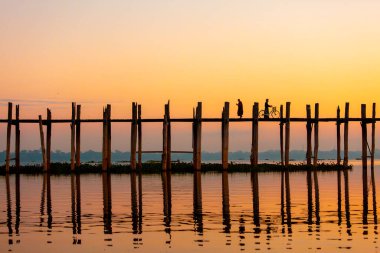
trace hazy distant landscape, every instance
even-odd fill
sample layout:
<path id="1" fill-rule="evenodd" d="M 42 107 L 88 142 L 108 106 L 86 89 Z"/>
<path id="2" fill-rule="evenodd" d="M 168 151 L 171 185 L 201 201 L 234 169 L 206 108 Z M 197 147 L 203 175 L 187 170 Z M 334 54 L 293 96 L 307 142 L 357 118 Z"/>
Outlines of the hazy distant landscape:
<path id="1" fill-rule="evenodd" d="M 41 150 L 23 150 L 20 154 L 22 163 L 37 163 L 42 162 Z M 102 160 L 102 153 L 100 152 L 90 150 L 81 153 L 81 162 L 89 162 L 93 161 L 98 162 Z M 265 160 L 280 161 L 280 150 L 267 150 L 259 153 L 259 160 Z M 70 162 L 70 152 L 58 151 L 51 152 L 51 158 L 52 162 Z M 130 157 L 130 152 L 124 152 L 115 150 L 117 151 L 112 152 L 112 161 L 114 162 L 129 161 Z M 236 151 L 238 152 L 229 152 L 229 160 L 250 160 L 250 152 Z M 210 161 L 221 160 L 221 152 L 202 152 L 202 161 Z M 332 150 L 328 151 L 319 151 L 319 160 L 325 160 L 336 159 L 336 150 Z M 305 150 L 294 150 L 290 152 L 290 159 L 297 160 L 305 160 Z M 172 161 L 192 161 L 192 154 L 172 154 Z M 143 154 L 143 162 L 150 161 L 150 160 L 157 161 L 161 161 L 161 153 L 155 154 Z M 361 151 L 349 151 L 349 159 L 361 158 Z M 0 155 L 1 162 L 5 160 L 5 151 L 1 151 Z M 380 150 L 376 150 L 376 158 L 380 158 Z M 13 153 L 10 157 L 14 157 Z M 343 159 L 343 152 L 342 157 Z"/>

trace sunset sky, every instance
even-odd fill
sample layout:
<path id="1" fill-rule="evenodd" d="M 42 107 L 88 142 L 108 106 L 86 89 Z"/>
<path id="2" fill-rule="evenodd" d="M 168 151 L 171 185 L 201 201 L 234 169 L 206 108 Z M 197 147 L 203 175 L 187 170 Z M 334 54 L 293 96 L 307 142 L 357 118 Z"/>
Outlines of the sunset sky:
<path id="1" fill-rule="evenodd" d="M 83 105 L 82 118 L 100 118 L 104 104 L 112 104 L 112 118 L 130 118 L 131 101 L 136 101 L 143 105 L 143 117 L 156 118 L 162 117 L 165 102 L 170 99 L 172 107 L 172 117 L 192 117 L 192 108 L 202 100 L 205 117 L 220 117 L 224 101 L 231 101 L 231 117 L 236 115 L 236 101 L 239 97 L 245 105 L 245 116 L 250 116 L 252 103 L 256 101 L 263 105 L 266 97 L 276 106 L 292 101 L 292 116 L 305 116 L 305 105 L 320 102 L 320 117 L 335 116 L 338 104 L 342 109 L 348 100 L 351 104 L 351 116 L 359 116 L 361 102 L 371 106 L 374 101 L 380 104 L 380 1 L 374 0 L 277 0 L 228 0 L 189 1 L 175 0 L 141 0 L 137 1 L 121 0 L 100 1 L 96 0 L 67 1 L 35 0 L 2 0 L 0 4 L 0 118 L 6 118 L 6 105 L 8 101 L 21 104 L 21 118 L 37 118 L 39 114 L 46 115 L 46 107 L 51 107 L 54 118 L 70 118 L 71 100 Z M 250 123 L 231 125 L 231 151 L 242 150 L 248 151 L 250 144 Z M 278 124 L 260 124 L 260 150 L 278 149 Z M 83 150 L 101 150 L 101 126 L 85 125 L 83 129 Z M 204 124 L 204 150 L 220 151 L 220 124 Z M 191 125 L 178 123 L 174 128 L 174 149 L 191 149 Z M 149 150 L 161 148 L 161 124 L 144 125 L 144 147 Z M 112 149 L 129 150 L 129 124 L 114 124 Z M 39 149 L 37 125 L 22 125 L 22 149 Z M 53 129 L 53 149 L 69 150 L 69 125 L 62 125 Z M 321 127 L 321 149 L 335 149 L 335 124 L 326 124 Z M 292 124 L 292 149 L 303 149 L 306 145 L 304 124 Z M 350 149 L 360 149 L 359 124 L 351 124 Z M 0 150 L 5 149 L 5 123 L 0 128 Z"/>

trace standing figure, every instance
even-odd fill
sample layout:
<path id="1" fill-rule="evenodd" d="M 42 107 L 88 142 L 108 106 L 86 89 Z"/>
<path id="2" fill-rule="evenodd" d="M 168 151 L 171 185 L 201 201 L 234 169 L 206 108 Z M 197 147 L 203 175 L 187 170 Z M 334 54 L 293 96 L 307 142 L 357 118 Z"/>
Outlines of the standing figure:
<path id="1" fill-rule="evenodd" d="M 237 114 L 241 119 L 243 115 L 243 105 L 240 99 L 238 99 L 238 103 L 236 104 L 238 107 Z"/>
<path id="2" fill-rule="evenodd" d="M 272 107 L 272 105 L 269 105 L 269 99 L 266 99 L 264 113 L 264 118 L 268 119 L 269 117 L 269 107 Z"/>

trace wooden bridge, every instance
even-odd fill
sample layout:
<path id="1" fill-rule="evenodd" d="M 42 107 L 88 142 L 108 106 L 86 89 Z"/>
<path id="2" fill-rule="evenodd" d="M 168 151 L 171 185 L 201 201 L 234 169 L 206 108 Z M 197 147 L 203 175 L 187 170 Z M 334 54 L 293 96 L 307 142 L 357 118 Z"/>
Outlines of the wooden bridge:
<path id="1" fill-rule="evenodd" d="M 75 171 L 80 167 L 81 133 L 81 123 L 103 123 L 102 154 L 102 167 L 105 172 L 111 165 L 111 123 L 116 122 L 131 123 L 130 163 L 132 171 L 142 167 L 142 153 L 162 153 L 162 170 L 171 170 L 171 153 L 193 153 L 193 166 L 196 171 L 201 169 L 201 158 L 202 122 L 220 122 L 222 131 L 222 166 L 225 171 L 228 167 L 229 133 L 229 124 L 235 122 L 252 122 L 252 139 L 250 160 L 252 165 L 258 165 L 258 135 L 259 122 L 279 122 L 279 129 L 281 164 L 285 166 L 289 164 L 290 136 L 290 122 L 305 122 L 307 131 L 307 145 L 306 156 L 307 164 L 317 166 L 319 145 L 319 122 L 336 122 L 337 159 L 337 164 L 341 164 L 341 124 L 343 124 L 343 165 L 348 166 L 348 144 L 349 122 L 360 122 L 362 131 L 362 158 L 363 166 L 367 166 L 367 158 L 371 157 L 371 164 L 374 165 L 375 139 L 375 125 L 380 118 L 376 118 L 376 104 L 372 103 L 372 116 L 367 118 L 366 111 L 366 104 L 361 104 L 361 118 L 349 118 L 349 103 L 345 103 L 344 117 L 340 117 L 340 110 L 338 106 L 336 118 L 319 118 L 319 104 L 315 103 L 314 117 L 311 116 L 311 106 L 306 104 L 306 118 L 295 118 L 290 116 L 291 103 L 287 102 L 284 109 L 282 104 L 280 108 L 279 118 L 259 118 L 259 104 L 254 102 L 251 118 L 230 118 L 229 109 L 229 102 L 225 102 L 220 118 L 202 118 L 202 103 L 198 102 L 197 106 L 193 110 L 193 118 L 170 118 L 170 103 L 164 104 L 164 118 L 152 118 L 142 119 L 141 114 L 142 110 L 141 105 L 133 102 L 132 107 L 132 118 L 124 119 L 111 119 L 111 104 L 103 108 L 103 119 L 81 119 L 81 104 L 72 103 L 71 119 L 52 119 L 51 109 L 47 109 L 46 120 L 40 114 L 37 119 L 19 119 L 20 105 L 15 105 L 15 118 L 13 118 L 13 104 L 8 102 L 8 119 L 0 119 L 0 123 L 7 123 L 7 129 L 5 170 L 9 173 L 11 160 L 15 160 L 15 166 L 20 167 L 20 124 L 39 124 L 42 155 L 44 171 L 49 171 L 50 165 L 52 124 L 70 123 L 71 133 L 71 170 Z M 192 123 L 192 151 L 173 151 L 171 145 L 171 123 L 184 122 Z M 163 124 L 162 135 L 162 151 L 142 151 L 142 123 L 158 122 Z M 15 126 L 15 158 L 10 158 L 10 150 L 12 126 Z M 367 140 L 367 123 L 372 125 L 371 147 Z M 314 140 L 314 147 L 312 147 L 312 136 Z M 46 134 L 43 132 L 46 125 Z M 366 153 L 369 149 L 370 156 Z"/>

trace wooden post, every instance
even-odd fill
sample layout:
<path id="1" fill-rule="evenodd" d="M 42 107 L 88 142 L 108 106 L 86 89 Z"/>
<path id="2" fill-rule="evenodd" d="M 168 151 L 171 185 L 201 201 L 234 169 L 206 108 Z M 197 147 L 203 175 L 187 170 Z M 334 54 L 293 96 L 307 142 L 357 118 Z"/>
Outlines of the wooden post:
<path id="1" fill-rule="evenodd" d="M 316 166 L 317 166 L 318 158 L 319 140 L 319 103 L 316 103 L 315 106 L 315 114 L 314 131 L 314 154 L 313 165 Z"/>
<path id="2" fill-rule="evenodd" d="M 367 167 L 367 133 L 366 110 L 366 106 L 367 105 L 363 104 L 361 106 L 361 119 L 362 137 L 362 159 L 363 169 Z"/>
<path id="3" fill-rule="evenodd" d="M 107 150 L 108 150 L 107 145 L 107 138 L 108 140 L 107 133 L 107 112 L 106 108 L 103 108 L 103 130 L 102 147 L 102 170 L 103 172 L 107 171 Z"/>
<path id="4" fill-rule="evenodd" d="M 76 167 L 79 168 L 80 164 L 80 156 L 81 148 L 80 150 L 81 132 L 81 121 L 80 123 L 81 117 L 81 105 L 77 105 L 77 111 L 76 132 Z"/>
<path id="5" fill-rule="evenodd" d="M 16 136 L 15 141 L 15 162 L 16 168 L 19 168 L 20 166 L 20 131 L 19 114 L 19 105 L 16 105 L 16 114 L 15 131 Z"/>
<path id="6" fill-rule="evenodd" d="M 284 134 L 283 127 L 284 123 L 283 118 L 283 105 L 281 105 L 280 108 L 280 149 L 281 165 L 284 165 Z"/>
<path id="7" fill-rule="evenodd" d="M 222 164 L 223 170 L 227 170 L 228 168 L 228 164 L 229 138 L 229 102 L 225 102 L 222 113 Z"/>
<path id="8" fill-rule="evenodd" d="M 162 157 L 162 170 L 165 171 L 166 171 L 167 167 L 168 157 L 168 125 L 167 104 L 165 104 L 165 111 L 163 123 L 163 131 L 162 129 L 163 136 L 163 140 Z"/>
<path id="9" fill-rule="evenodd" d="M 132 170 L 136 170 L 136 151 L 137 133 L 137 105 L 134 101 L 132 104 L 132 114 L 131 133 L 131 154 L 130 160 L 131 168 Z"/>
<path id="10" fill-rule="evenodd" d="M 142 129 L 141 112 L 141 106 L 139 103 L 138 108 L 138 168 L 141 169 L 142 167 Z"/>
<path id="11" fill-rule="evenodd" d="M 47 125 L 46 134 L 46 157 L 47 169 L 50 170 L 51 156 L 51 141 L 52 129 L 52 125 L 51 121 L 52 117 L 50 109 L 47 109 L 47 118 L 46 127 Z"/>
<path id="12" fill-rule="evenodd" d="M 286 117 L 285 134 L 285 164 L 286 166 L 289 165 L 289 157 L 290 139 L 290 107 L 291 103 L 290 102 L 286 102 Z"/>
<path id="13" fill-rule="evenodd" d="M 372 110 L 372 127 L 371 150 L 371 168 L 375 167 L 374 166 L 375 152 L 375 134 L 376 126 L 375 128 L 376 120 L 376 103 L 373 103 Z"/>
<path id="14" fill-rule="evenodd" d="M 193 126 L 193 165 L 195 170 L 200 170 L 201 168 L 201 150 L 202 120 L 202 102 L 198 102 L 197 108 L 196 108 Z"/>
<path id="15" fill-rule="evenodd" d="M 253 113 L 252 132 L 252 136 L 251 155 L 251 165 L 256 166 L 258 163 L 258 120 L 259 104 L 256 102 L 255 101 L 253 108 Z"/>
<path id="16" fill-rule="evenodd" d="M 75 123 L 76 111 L 76 103 L 72 102 L 72 107 L 71 122 L 71 126 L 70 124 L 71 130 L 71 154 L 70 159 L 71 167 L 71 171 L 74 171 L 75 169 L 75 129 L 76 121 Z"/>
<path id="17" fill-rule="evenodd" d="M 341 163 L 341 141 L 340 124 L 341 126 L 340 117 L 340 108 L 338 105 L 337 112 L 337 123 L 336 121 L 337 129 L 337 164 L 340 165 Z"/>
<path id="18" fill-rule="evenodd" d="M 7 133 L 6 150 L 6 172 L 8 173 L 10 170 L 10 153 L 11 137 L 12 119 L 12 113 L 13 105 L 12 103 L 8 103 L 8 116 L 7 129 Z"/>
<path id="19" fill-rule="evenodd" d="M 111 112 L 111 105 L 109 104 L 107 104 L 107 139 L 107 168 L 110 168 L 111 166 L 111 147 Z"/>
<path id="20" fill-rule="evenodd" d="M 167 106 L 164 108 L 166 109 L 165 113 L 167 116 L 167 169 L 171 170 L 171 130 L 170 113 L 170 101 L 168 101 Z"/>
<path id="21" fill-rule="evenodd" d="M 311 110 L 310 105 L 306 105 L 307 122 L 306 126 L 307 132 L 307 149 L 306 153 L 307 165 L 311 165 L 311 158 L 312 148 L 311 141 L 312 129 L 311 114 Z"/>
<path id="22" fill-rule="evenodd" d="M 41 146 L 41 150 L 43 161 L 43 171 L 46 172 L 48 168 L 46 158 L 45 142 L 44 138 L 43 127 L 42 117 L 43 116 L 39 115 L 39 124 L 40 136 Z"/>
<path id="23" fill-rule="evenodd" d="M 348 166 L 348 133 L 349 127 L 348 129 L 349 119 L 349 103 L 346 103 L 345 106 L 345 113 L 344 130 L 344 159 L 343 164 L 344 166 Z"/>

